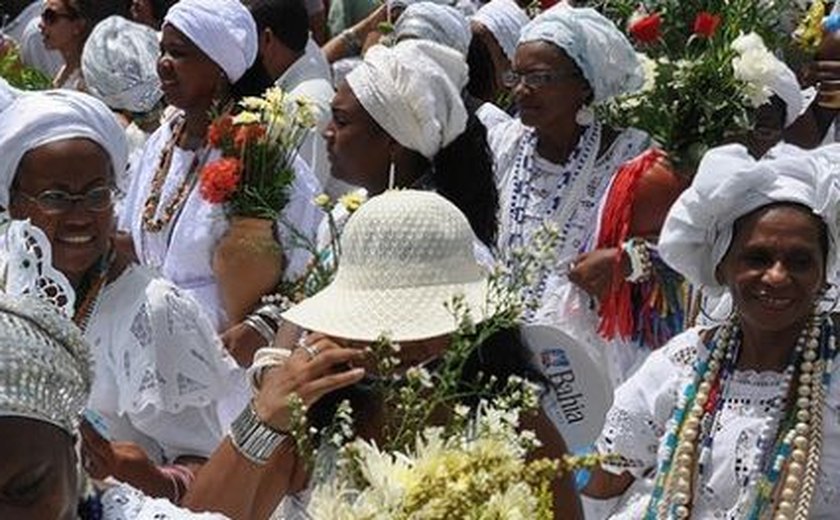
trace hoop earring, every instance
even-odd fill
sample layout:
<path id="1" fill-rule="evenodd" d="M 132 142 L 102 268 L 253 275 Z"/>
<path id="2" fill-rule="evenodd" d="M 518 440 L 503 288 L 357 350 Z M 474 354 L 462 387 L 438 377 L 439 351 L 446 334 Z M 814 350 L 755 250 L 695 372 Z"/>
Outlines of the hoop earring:
<path id="1" fill-rule="evenodd" d="M 589 105 L 585 105 L 580 108 L 576 114 L 575 120 L 577 124 L 584 127 L 589 126 L 593 124 L 595 120 L 595 116 L 594 111 Z"/>

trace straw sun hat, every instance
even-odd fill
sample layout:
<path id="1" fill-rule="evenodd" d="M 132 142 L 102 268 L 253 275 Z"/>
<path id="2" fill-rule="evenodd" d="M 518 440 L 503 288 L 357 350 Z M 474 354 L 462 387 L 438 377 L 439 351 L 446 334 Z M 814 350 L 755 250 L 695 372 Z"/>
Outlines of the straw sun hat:
<path id="1" fill-rule="evenodd" d="M 349 340 L 374 341 L 384 334 L 393 341 L 410 341 L 430 338 L 454 332 L 458 321 L 445 306 L 455 295 L 462 294 L 474 320 L 483 320 L 487 289 L 487 278 L 475 260 L 473 250 L 474 235 L 466 218 L 454 205 L 441 196 L 431 192 L 404 190 L 387 192 L 368 201 L 349 219 L 341 238 L 341 256 L 335 280 L 322 291 L 286 312 L 284 318 L 306 329 Z"/>

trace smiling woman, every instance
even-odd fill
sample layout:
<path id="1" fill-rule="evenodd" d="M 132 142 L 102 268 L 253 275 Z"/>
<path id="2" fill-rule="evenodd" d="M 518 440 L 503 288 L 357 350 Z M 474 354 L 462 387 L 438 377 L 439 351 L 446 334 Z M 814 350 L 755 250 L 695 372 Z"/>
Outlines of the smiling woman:
<path id="1" fill-rule="evenodd" d="M 836 357 L 836 315 L 822 303 L 828 275 L 836 274 L 840 180 L 836 166 L 840 150 L 835 144 L 810 153 L 789 146 L 779 149 L 775 157 L 755 162 L 744 146 L 733 145 L 710 151 L 702 161 L 693 184 L 675 203 L 666 221 L 659 244 L 662 257 L 695 284 L 731 294 L 734 311 L 724 323 L 688 330 L 649 357 L 637 373 L 617 390 L 598 448 L 613 459 L 596 472 L 585 493 L 600 499 L 624 494 L 624 502 L 612 518 L 765 518 L 834 518 L 840 499 L 833 491 L 840 483 L 840 430 L 837 407 L 840 398 Z"/>
<path id="2" fill-rule="evenodd" d="M 114 211 L 111 196 L 115 171 L 125 168 L 127 149 L 124 134 L 107 106 L 85 94 L 67 91 L 22 95 L 0 114 L 0 203 L 14 220 L 4 242 L 5 288 L 61 302 L 92 345 L 96 372 L 88 405 L 98 429 L 86 424 L 82 428 L 82 459 L 88 474 L 97 479 L 112 477 L 130 483 L 150 495 L 176 501 L 186 492 L 195 471 L 220 441 L 222 428 L 216 412 L 217 400 L 226 390 L 227 377 L 232 368 L 210 323 L 194 301 L 148 270 L 136 265 L 113 247 Z"/>

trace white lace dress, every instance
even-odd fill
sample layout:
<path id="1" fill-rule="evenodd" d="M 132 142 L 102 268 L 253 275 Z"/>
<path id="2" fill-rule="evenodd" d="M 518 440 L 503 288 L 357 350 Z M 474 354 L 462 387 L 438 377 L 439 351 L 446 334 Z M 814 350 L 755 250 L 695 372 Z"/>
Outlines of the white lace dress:
<path id="1" fill-rule="evenodd" d="M 92 347 L 95 375 L 88 407 L 101 415 L 105 422 L 111 440 L 136 442 L 158 464 L 169 463 L 184 455 L 208 457 L 217 447 L 224 435 L 217 411 L 218 400 L 227 393 L 229 377 L 236 365 L 224 352 L 212 325 L 194 300 L 143 266 L 129 268 L 103 289 L 91 315 L 85 334 Z"/>
<path id="2" fill-rule="evenodd" d="M 176 506 L 167 500 L 151 498 L 127 484 L 123 484 L 109 489 L 103 493 L 101 500 L 103 520 L 227 520 L 227 516 L 217 513 L 195 513 Z"/>
<path id="3" fill-rule="evenodd" d="M 488 137 L 493 152 L 500 197 L 500 227 L 498 249 L 502 260 L 509 262 L 509 254 L 517 248 L 527 248 L 533 244 L 534 234 L 546 223 L 552 223 L 560 230 L 562 239 L 554 255 L 557 268 L 538 279 L 532 288 L 534 298 L 540 302 L 537 309 L 526 314 L 526 321 L 556 326 L 576 338 L 598 365 L 626 367 L 634 363 L 633 359 L 611 359 L 634 345 L 622 345 L 612 349 L 596 334 L 597 320 L 589 296 L 569 282 L 565 272 L 569 262 L 590 248 L 596 232 L 599 208 L 617 170 L 625 162 L 637 156 L 652 144 L 648 134 L 632 128 L 622 131 L 600 156 L 602 126 L 597 122 L 585 129 L 576 148 L 565 164 L 552 163 L 536 153 L 536 132 L 516 119 L 509 122 L 498 124 L 489 130 Z M 609 369 L 611 380 L 617 380 L 616 371 Z"/>
<path id="4" fill-rule="evenodd" d="M 196 183 L 177 215 L 162 231 L 154 233 L 144 229 L 142 216 L 163 149 L 170 140 L 172 123 L 180 112 L 176 112 L 147 141 L 140 160 L 134 163 L 130 175 L 131 184 L 123 202 L 123 207 L 119 220 L 119 228 L 128 231 L 132 236 L 136 252 L 141 262 L 158 270 L 161 275 L 195 298 L 203 307 L 218 330 L 225 327 L 226 319 L 212 266 L 212 257 L 216 244 L 228 229 L 228 220 L 221 205 L 211 204 L 203 199 Z M 300 232 L 314 240 L 322 214 L 312 201 L 322 190 L 306 163 L 298 158 L 295 163 L 296 177 L 290 191 L 289 202 L 284 209 L 277 228 L 287 261 L 285 276 L 292 279 L 303 271 L 310 258 L 307 250 L 295 246 L 293 238 L 283 223 L 291 224 Z M 188 174 L 196 153 L 176 147 L 162 190 L 157 218 L 170 202 Z M 218 158 L 220 152 L 212 151 L 204 162 L 209 162 Z"/>
<path id="5" fill-rule="evenodd" d="M 665 346 L 651 354 L 639 370 L 616 391 L 615 400 L 597 445 L 601 453 L 620 455 L 622 463 L 606 466 L 606 470 L 618 474 L 628 470 L 636 479 L 609 517 L 615 519 L 635 520 L 644 517 L 667 430 L 677 402 L 677 396 L 693 377 L 693 364 L 698 356 L 707 357 L 709 353 L 701 340 L 702 328 L 693 328 L 675 337 Z M 765 424 L 773 418 L 784 387 L 783 375 L 778 372 L 734 372 L 725 390 L 724 402 L 712 447 L 709 478 L 701 482 L 695 501 L 693 519 L 742 519 L 746 514 L 740 509 L 751 500 L 753 489 L 743 487 L 744 479 L 752 472 L 757 442 Z M 840 367 L 835 364 L 824 417 L 823 448 L 819 478 L 810 517 L 816 519 L 837 519 L 840 508 Z"/>

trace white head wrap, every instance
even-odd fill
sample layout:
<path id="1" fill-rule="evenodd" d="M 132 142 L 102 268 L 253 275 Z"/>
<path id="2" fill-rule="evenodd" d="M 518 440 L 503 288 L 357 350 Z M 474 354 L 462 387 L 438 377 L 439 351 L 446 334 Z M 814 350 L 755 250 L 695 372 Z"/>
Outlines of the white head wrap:
<path id="1" fill-rule="evenodd" d="M 792 125 L 798 119 L 802 112 L 804 107 L 804 99 L 801 87 L 794 72 L 780 59 L 777 64 L 778 71 L 769 87 L 785 104 L 786 108 L 785 127 Z"/>
<path id="2" fill-rule="evenodd" d="M 84 46 L 81 63 L 82 71 L 88 91 L 101 99 L 112 109 L 141 113 L 147 112 L 153 109 L 163 96 L 156 68 L 159 51 L 159 34 L 148 26 L 135 23 L 119 16 L 110 16 L 95 26 Z"/>
<path id="3" fill-rule="evenodd" d="M 69 319 L 62 316 L 49 304 L 31 297 L 0 293 L 0 417 L 23 417 L 53 424 L 71 435 L 76 435 L 80 415 L 88 399 L 91 386 L 91 362 L 89 349 L 80 332 Z"/>
<path id="4" fill-rule="evenodd" d="M 540 14 L 523 29 L 519 44 L 537 41 L 543 41 L 551 43 L 563 50 L 578 66 L 593 90 L 595 103 L 599 103 L 619 95 L 631 93 L 642 87 L 644 77 L 643 70 L 634 49 L 623 33 L 612 22 L 591 8 L 577 8 L 559 4 Z"/>
<path id="5" fill-rule="evenodd" d="M 115 174 L 120 175 L 126 168 L 128 150 L 124 131 L 109 108 L 97 99 L 87 94 L 66 90 L 57 90 L 28 94 L 19 97 L 5 110 L 0 113 L 0 170 L 0 206 L 8 208 L 11 187 L 20 162 L 27 151 L 49 143 L 74 138 L 87 138 L 101 145 L 110 157 Z"/>
<path id="6" fill-rule="evenodd" d="M 212 60 L 223 69 L 231 83 L 239 80 L 256 59 L 258 50 L 258 36 L 255 21 L 246 7 L 238 0 L 180 0 L 171 7 L 164 19 L 164 24 L 170 24 L 181 32 L 188 38 Z"/>
<path id="7" fill-rule="evenodd" d="M 347 76 L 347 83 L 363 107 L 386 132 L 404 147 L 419 152 L 430 161 L 443 148 L 465 131 L 468 115 L 460 94 L 468 79 L 468 68 L 463 56 L 449 47 L 425 40 L 406 40 L 391 48 L 380 45 L 374 46 L 365 54 L 364 61 Z"/>
<path id="8" fill-rule="evenodd" d="M 389 13 L 393 9 L 405 9 L 411 5 L 416 3 L 423 2 L 430 2 L 443 5 L 447 5 L 451 3 L 449 0 L 387 0 L 386 2 Z"/>
<path id="9" fill-rule="evenodd" d="M 395 25 L 394 34 L 397 42 L 409 39 L 422 39 L 440 43 L 456 50 L 464 56 L 467 55 L 472 35 L 466 17 L 455 8 L 425 1 L 412 4 L 406 8 Z"/>
<path id="10" fill-rule="evenodd" d="M 660 235 L 659 251 L 663 259 L 692 283 L 716 291 L 723 289 L 715 278 L 715 270 L 728 250 L 732 239 L 734 222 L 741 217 L 773 202 L 790 202 L 804 205 L 825 221 L 829 229 L 830 245 L 828 254 L 827 273 L 836 271 L 838 228 L 838 207 L 840 196 L 840 144 L 829 145 L 812 151 L 806 151 L 785 143 L 775 147 L 773 156 L 756 161 L 743 145 L 733 144 L 711 150 L 703 158 L 691 186 L 682 194 L 671 208 Z"/>
<path id="11" fill-rule="evenodd" d="M 517 44 L 522 30 L 529 22 L 527 14 L 512 0 L 492 0 L 480 8 L 472 20 L 481 24 L 491 32 L 509 60 L 513 61 Z"/>

